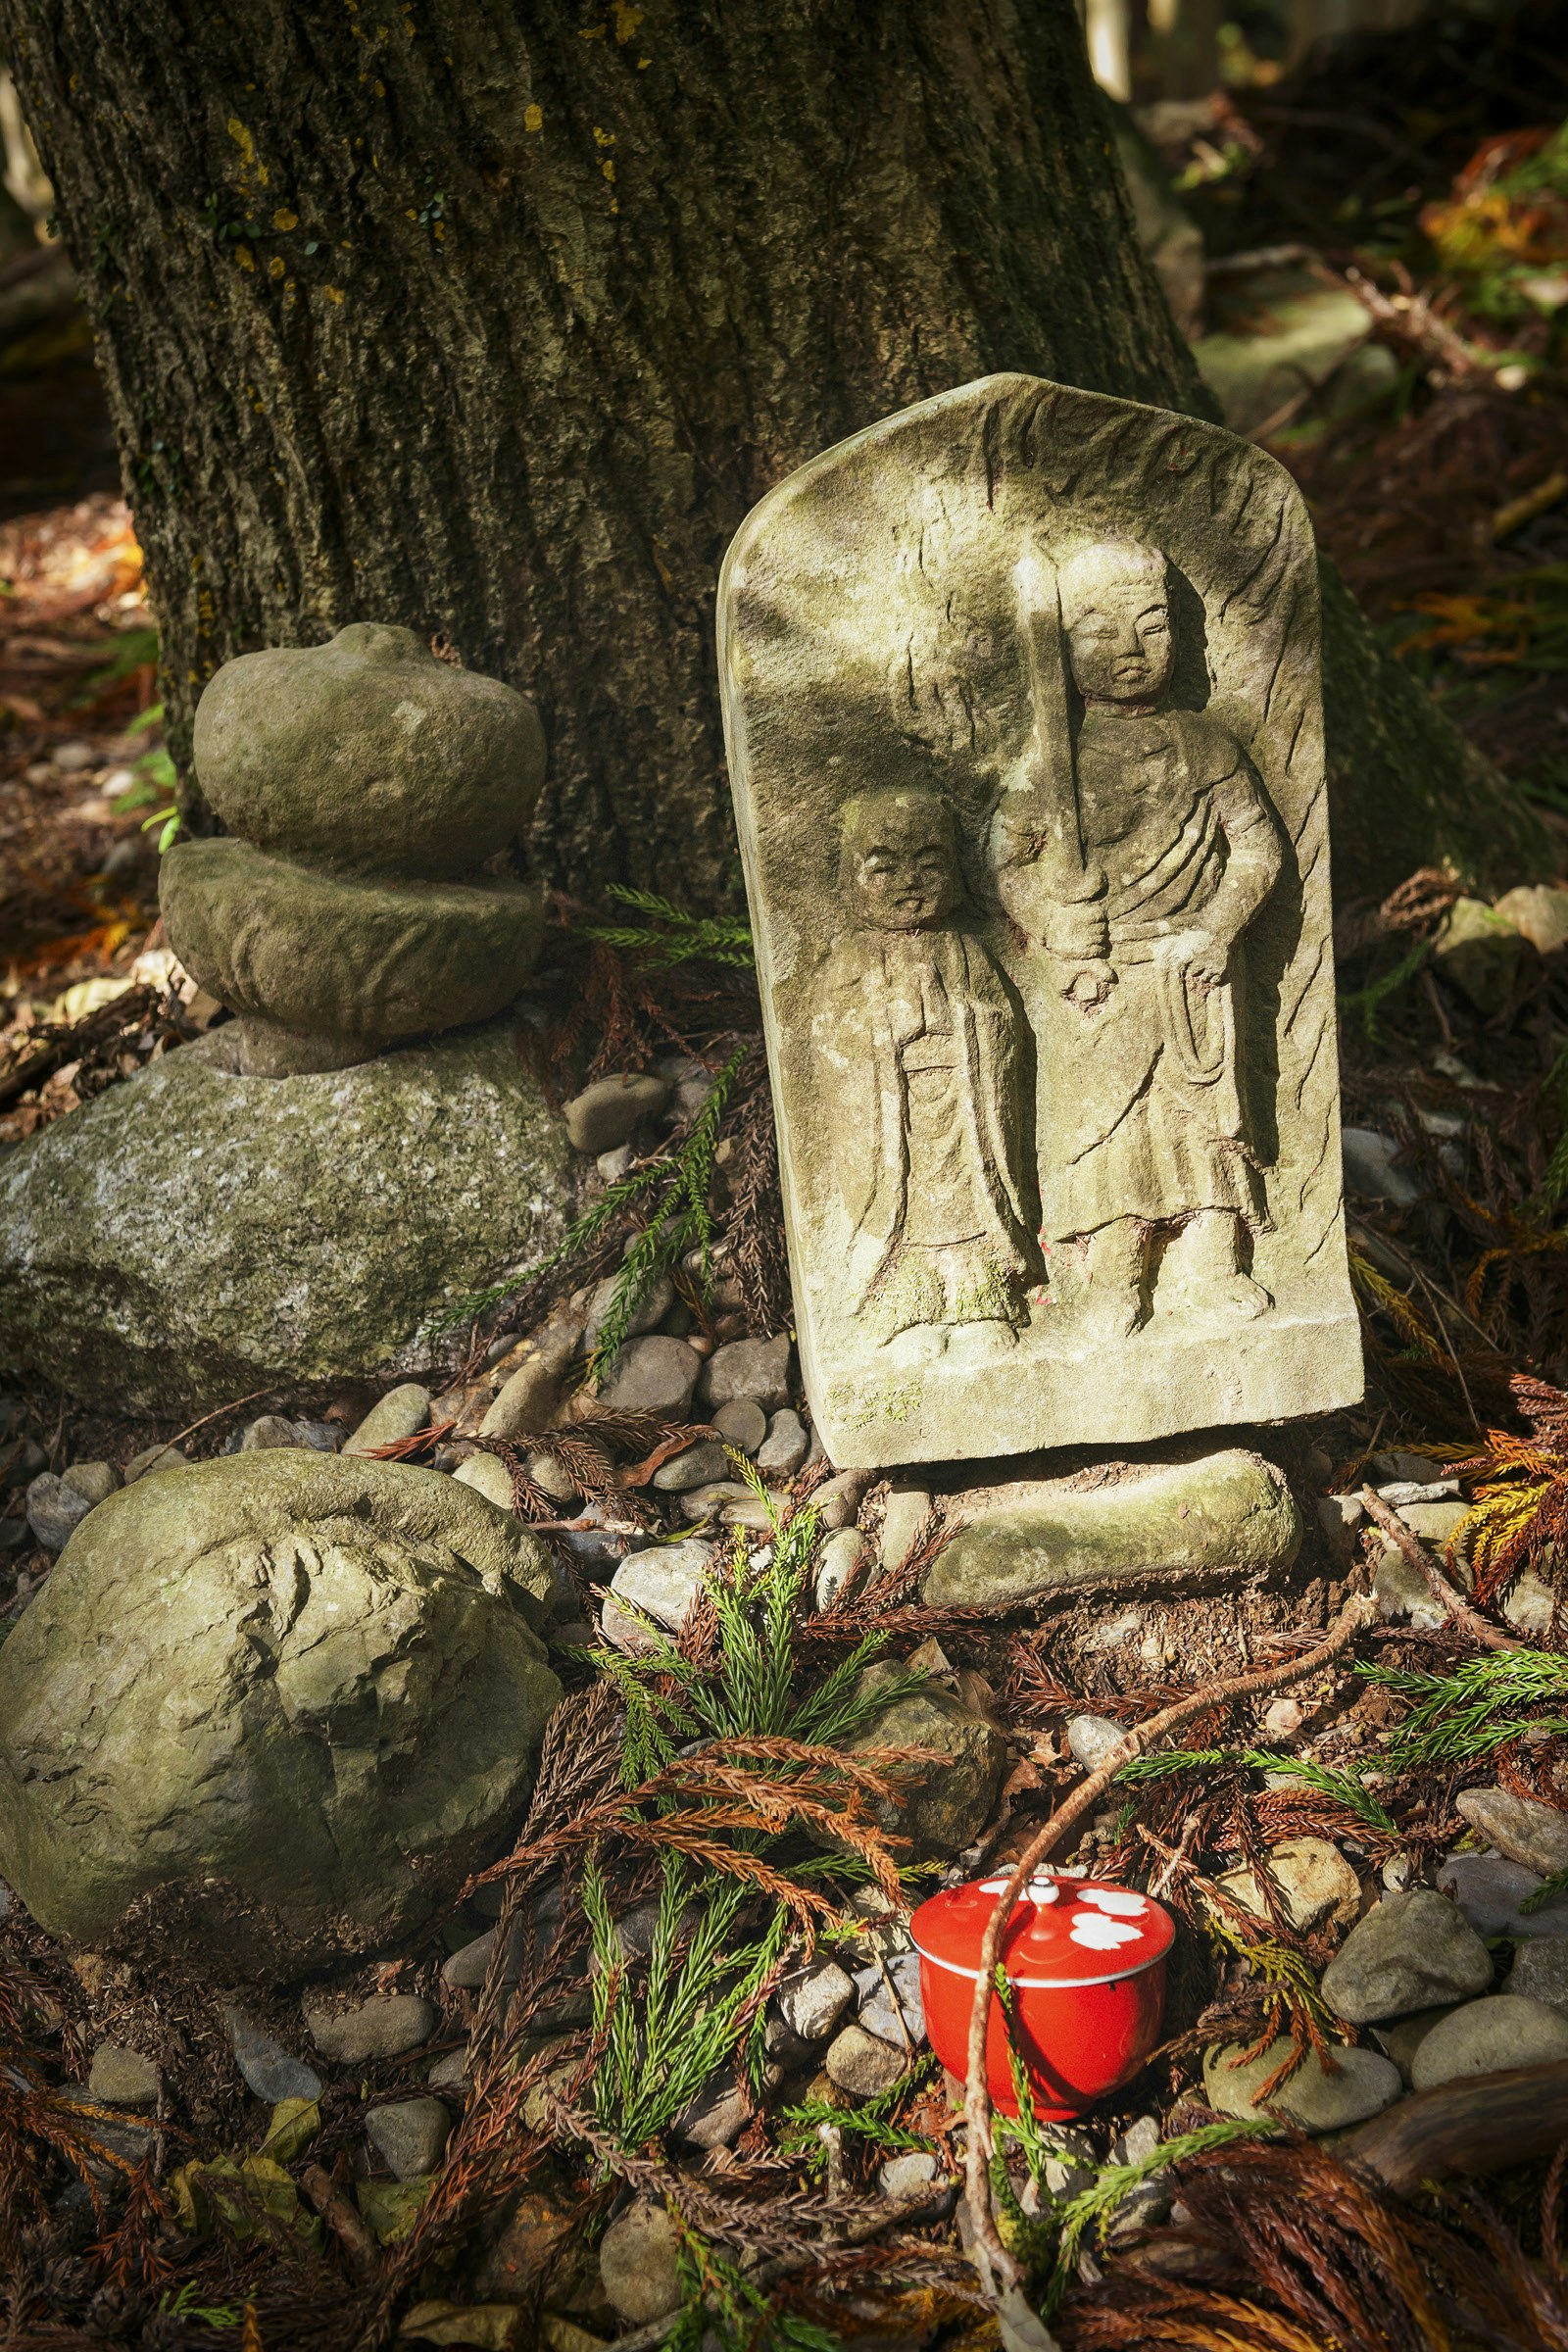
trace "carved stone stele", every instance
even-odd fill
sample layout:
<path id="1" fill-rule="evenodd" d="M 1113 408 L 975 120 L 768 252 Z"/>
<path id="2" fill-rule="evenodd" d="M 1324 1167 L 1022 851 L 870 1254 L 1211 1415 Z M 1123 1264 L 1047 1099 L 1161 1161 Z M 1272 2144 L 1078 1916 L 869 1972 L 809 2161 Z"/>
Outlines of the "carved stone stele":
<path id="1" fill-rule="evenodd" d="M 1362 1363 L 1344 1243 L 1315 558 L 1305 508 L 1285 470 L 1258 449 L 1203 422 L 1019 375 L 999 375 L 925 402 L 822 454 L 772 490 L 736 535 L 719 586 L 719 651 L 731 774 L 758 947 L 807 1390 L 829 1452 L 848 1467 L 1153 1439 L 1182 1430 L 1327 1411 L 1360 1396 Z"/>

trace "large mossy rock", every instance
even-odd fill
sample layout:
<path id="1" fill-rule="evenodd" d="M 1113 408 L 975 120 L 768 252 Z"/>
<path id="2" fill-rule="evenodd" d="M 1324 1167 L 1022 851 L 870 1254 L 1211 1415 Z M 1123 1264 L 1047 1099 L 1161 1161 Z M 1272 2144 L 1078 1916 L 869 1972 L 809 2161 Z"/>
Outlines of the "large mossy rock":
<path id="1" fill-rule="evenodd" d="M 543 1543 L 468 1488 L 432 1470 L 284 1449 L 219 1458 L 135 1483 L 89 1514 L 0 1652 L 0 1872 L 49 1933 L 193 1972 L 278 1982 L 336 1956 L 377 1950 L 427 1922 L 470 1871 L 491 1858 L 528 1797 L 540 1740 L 561 1689 L 529 1621 L 543 1623 L 552 1570 Z"/>
<path id="2" fill-rule="evenodd" d="M 466 1295 L 529 1262 L 560 1238 L 572 1162 L 564 1129 L 521 1065 L 509 1022 L 402 1050 L 345 1070 L 269 1079 L 228 1069 L 228 1028 L 170 1054 L 0 1157 L 0 1354 L 40 1371 L 77 1396 L 121 1410 L 193 1412 L 269 1388 L 428 1368 L 441 1357 L 432 1326 Z"/>
<path id="3" fill-rule="evenodd" d="M 1040 1593 L 1088 1583 L 1154 1584 L 1228 1571 L 1247 1577 L 1288 1570 L 1299 1549 L 1303 1529 L 1285 1478 L 1276 1467 L 1249 1449 L 1228 1447 L 1175 1458 L 1103 1465 L 1054 1480 L 1024 1480 L 964 1495 L 964 1521 L 926 1574 L 923 1598 L 937 1607 L 1010 1605 Z"/>

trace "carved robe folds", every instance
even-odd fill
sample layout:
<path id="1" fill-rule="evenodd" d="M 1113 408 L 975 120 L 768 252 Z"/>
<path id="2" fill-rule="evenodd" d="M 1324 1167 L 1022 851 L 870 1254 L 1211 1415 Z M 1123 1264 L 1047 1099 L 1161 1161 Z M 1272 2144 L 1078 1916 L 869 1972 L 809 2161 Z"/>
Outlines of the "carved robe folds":
<path id="1" fill-rule="evenodd" d="M 1004 374 L 919 404 L 815 459 L 770 491 L 736 536 L 719 587 L 719 652 L 731 775 L 759 956 L 803 1365 L 826 1449 L 845 1467 L 1115 1443 L 1331 1410 L 1360 1396 L 1360 1349 L 1344 1239 L 1314 547 L 1300 496 L 1272 458 L 1215 426 L 1024 376 Z"/>

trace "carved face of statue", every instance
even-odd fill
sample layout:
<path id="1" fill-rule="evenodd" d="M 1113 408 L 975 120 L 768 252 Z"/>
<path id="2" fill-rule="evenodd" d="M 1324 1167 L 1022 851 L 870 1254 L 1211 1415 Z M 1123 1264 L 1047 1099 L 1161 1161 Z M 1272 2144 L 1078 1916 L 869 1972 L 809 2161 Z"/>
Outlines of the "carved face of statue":
<path id="1" fill-rule="evenodd" d="M 1061 566 L 1058 582 L 1074 679 L 1087 701 L 1147 702 L 1160 693 L 1169 680 L 1173 659 L 1166 560 L 1160 551 L 1128 540 L 1107 539 L 1084 550 Z"/>
<path id="2" fill-rule="evenodd" d="M 955 911 L 962 896 L 949 810 L 935 795 L 919 792 L 886 792 L 862 797 L 847 805 L 842 820 L 843 871 L 864 922 L 887 931 L 913 931 L 938 925 Z"/>
<path id="3" fill-rule="evenodd" d="M 1172 642 L 1168 603 L 1163 594 L 1152 595 L 1146 583 L 1128 583 L 1100 591 L 1095 603 L 1074 621 L 1068 632 L 1074 679 L 1087 701 L 1145 702 L 1158 694 L 1169 680 L 1172 663 Z"/>

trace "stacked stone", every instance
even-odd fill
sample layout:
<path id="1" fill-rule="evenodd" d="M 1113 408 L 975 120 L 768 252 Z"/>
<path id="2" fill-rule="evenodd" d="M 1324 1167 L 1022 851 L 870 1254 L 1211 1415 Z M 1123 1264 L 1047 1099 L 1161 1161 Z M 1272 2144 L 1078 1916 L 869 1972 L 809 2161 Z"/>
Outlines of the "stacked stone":
<path id="1" fill-rule="evenodd" d="M 486 1019 L 513 1000 L 537 958 L 543 918 L 541 891 L 492 867 L 528 825 L 544 779 L 544 735 L 531 703 L 502 682 L 443 664 L 410 629 L 360 622 L 318 648 L 266 650 L 228 662 L 207 686 L 196 714 L 194 751 L 198 782 L 229 837 L 181 843 L 164 858 L 161 896 L 168 940 L 186 968 L 241 1020 L 240 1067 L 259 1076 L 345 1068 L 406 1039 Z"/>

